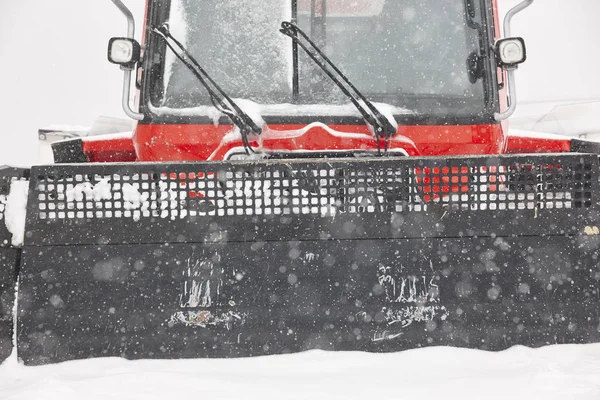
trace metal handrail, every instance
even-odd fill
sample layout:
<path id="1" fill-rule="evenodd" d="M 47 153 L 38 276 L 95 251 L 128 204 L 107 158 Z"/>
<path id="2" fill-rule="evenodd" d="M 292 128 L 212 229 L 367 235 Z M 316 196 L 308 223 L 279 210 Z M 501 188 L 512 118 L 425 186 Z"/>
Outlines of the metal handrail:
<path id="1" fill-rule="evenodd" d="M 509 96 L 509 107 L 504 113 L 496 113 L 494 118 L 498 121 L 502 121 L 511 117 L 516 110 L 517 102 L 515 76 L 515 71 L 517 68 L 516 66 L 511 68 L 507 68 L 507 76 Z M 531 5 L 535 0 L 525 0 L 520 3 L 508 11 L 504 20 L 504 37 L 509 39 L 512 35 L 511 25 L 513 17 Z"/>
<path id="2" fill-rule="evenodd" d="M 130 105 L 131 93 L 131 87 L 134 67 L 128 67 L 122 66 L 121 68 L 124 72 L 124 77 L 122 101 L 122 106 L 126 115 L 135 120 L 144 120 L 144 115 L 133 110 Z M 120 0 L 111 0 L 115 5 L 126 17 L 128 25 L 127 38 L 131 39 L 135 39 L 135 20 L 132 13 L 124 3 Z"/>

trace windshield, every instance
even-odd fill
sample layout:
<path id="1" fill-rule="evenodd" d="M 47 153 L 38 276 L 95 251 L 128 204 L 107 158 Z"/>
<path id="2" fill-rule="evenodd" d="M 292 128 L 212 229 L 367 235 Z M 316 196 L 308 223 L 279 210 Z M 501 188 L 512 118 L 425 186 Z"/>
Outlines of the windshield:
<path id="1" fill-rule="evenodd" d="M 165 14 L 173 35 L 178 38 L 231 97 L 247 99 L 263 105 L 262 112 L 276 114 L 283 104 L 289 103 L 316 115 L 326 109 L 314 105 L 345 105 L 349 100 L 306 55 L 300 52 L 295 63 L 293 41 L 279 33 L 281 22 L 297 18 L 297 23 L 325 52 L 358 88 L 372 101 L 387 104 L 416 113 L 435 115 L 468 115 L 479 114 L 486 109 L 483 78 L 474 83 L 469 79 L 468 60 L 471 54 L 479 54 L 480 33 L 466 24 L 465 0 L 203 0 L 172 0 Z M 154 86 L 153 103 L 156 109 L 185 109 L 211 105 L 208 94 L 186 67 L 165 50 L 160 49 L 163 76 L 158 79 L 162 84 Z"/>

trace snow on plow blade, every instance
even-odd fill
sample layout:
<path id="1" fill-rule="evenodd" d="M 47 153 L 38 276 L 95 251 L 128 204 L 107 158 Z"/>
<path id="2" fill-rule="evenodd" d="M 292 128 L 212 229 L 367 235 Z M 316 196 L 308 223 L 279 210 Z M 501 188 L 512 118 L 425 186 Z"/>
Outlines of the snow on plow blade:
<path id="1" fill-rule="evenodd" d="M 600 342 L 600 241 L 598 158 L 594 155 L 572 155 L 453 158 L 443 159 L 395 159 L 272 161 L 227 163 L 60 165 L 32 168 L 18 307 L 18 356 L 29 365 L 100 356 L 135 358 L 238 357 L 295 352 L 314 348 L 382 352 L 437 345 L 499 350 L 514 345 L 540 346 L 548 344 Z"/>
<path id="2" fill-rule="evenodd" d="M 12 183 L 19 180 L 23 180 L 27 178 L 27 172 L 26 170 L 0 166 L 0 363 L 6 359 L 12 352 L 13 328 L 13 310 L 15 298 L 15 284 L 17 277 L 19 261 L 21 250 L 12 246 L 13 237 L 7 228 L 7 217 L 6 212 Z"/>

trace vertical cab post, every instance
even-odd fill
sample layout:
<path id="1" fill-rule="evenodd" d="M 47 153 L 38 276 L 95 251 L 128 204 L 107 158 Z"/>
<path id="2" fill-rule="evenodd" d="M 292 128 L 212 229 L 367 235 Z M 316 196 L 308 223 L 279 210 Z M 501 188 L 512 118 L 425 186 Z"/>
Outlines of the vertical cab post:
<path id="1" fill-rule="evenodd" d="M 127 116 L 135 120 L 140 120 L 144 119 L 144 114 L 132 110 L 130 102 L 131 85 L 134 67 L 130 65 L 122 65 L 121 67 L 124 72 L 124 78 L 122 104 L 123 109 Z M 128 26 L 127 38 L 134 42 L 135 30 L 135 20 L 130 10 L 125 6 L 121 0 L 111 0 L 127 18 Z"/>
<path id="2" fill-rule="evenodd" d="M 7 209 L 9 202 L 15 205 L 15 201 L 18 197 L 10 199 L 13 182 L 19 181 L 21 190 L 29 178 L 29 170 L 4 166 L 0 166 L 0 364 L 9 357 L 13 349 L 13 343 L 14 321 L 13 309 L 15 302 L 15 285 L 20 268 L 21 252 L 21 248 L 13 245 L 13 234 L 15 227 L 13 222 L 12 230 L 8 227 L 12 224 L 7 222 L 7 218 L 11 218 L 11 221 L 15 221 L 16 216 L 7 216 Z M 8 213 L 13 212 L 8 208 Z"/>
<path id="3" fill-rule="evenodd" d="M 498 58 L 500 67 L 507 72 L 508 89 L 509 99 L 508 98 L 509 105 L 508 109 L 503 112 L 496 113 L 494 118 L 498 121 L 502 121 L 511 117 L 516 110 L 517 102 L 515 76 L 515 72 L 519 64 L 525 61 L 525 46 L 523 40 L 520 38 L 513 38 L 511 26 L 513 17 L 531 5 L 534 0 L 524 0 L 516 6 L 511 9 L 506 15 L 504 21 L 504 38 L 498 41 L 496 44 L 497 59 Z M 518 46 L 522 44 L 523 57 L 516 62 L 508 63 L 504 61 L 502 54 L 499 54 L 501 49 L 507 45 Z"/>

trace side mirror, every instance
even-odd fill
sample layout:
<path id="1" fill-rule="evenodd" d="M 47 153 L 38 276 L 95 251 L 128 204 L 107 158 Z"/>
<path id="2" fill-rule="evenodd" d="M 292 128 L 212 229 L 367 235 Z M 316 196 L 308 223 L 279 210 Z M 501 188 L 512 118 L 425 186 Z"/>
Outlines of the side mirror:
<path id="1" fill-rule="evenodd" d="M 141 49 L 139 44 L 136 40 L 128 38 L 113 38 L 109 40 L 108 53 L 108 58 L 109 62 L 116 64 L 128 69 L 133 69 L 140 60 Z"/>
<path id="2" fill-rule="evenodd" d="M 498 40 L 496 44 L 496 52 L 499 66 L 505 69 L 510 69 L 515 68 L 520 64 L 526 61 L 527 56 L 525 42 L 521 37 L 514 37 L 513 38 L 509 38 Z"/>
<path id="3" fill-rule="evenodd" d="M 496 43 L 495 54 L 497 61 L 499 67 L 506 71 L 508 88 L 508 110 L 495 113 L 495 118 L 498 122 L 506 120 L 512 116 L 516 110 L 517 102 L 515 76 L 517 67 L 526 60 L 526 50 L 523 38 L 514 38 L 511 33 L 512 18 L 516 15 L 533 4 L 534 0 L 523 0 L 509 10 L 506 15 L 504 21 L 504 35 L 505 39 L 498 40 Z"/>

